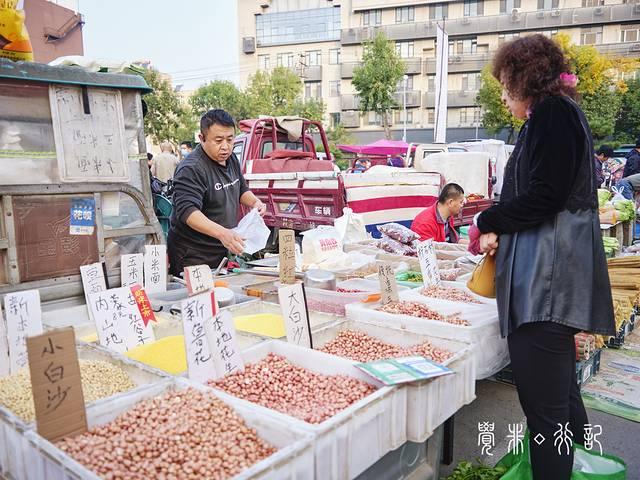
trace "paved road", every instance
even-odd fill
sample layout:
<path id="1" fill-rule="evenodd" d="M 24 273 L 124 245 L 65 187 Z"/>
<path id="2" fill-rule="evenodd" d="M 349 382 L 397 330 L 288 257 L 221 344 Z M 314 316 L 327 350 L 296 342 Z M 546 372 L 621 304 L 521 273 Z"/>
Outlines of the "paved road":
<path id="1" fill-rule="evenodd" d="M 486 380 L 477 382 L 476 400 L 471 404 L 463 408 L 455 417 L 454 460 L 451 466 L 441 466 L 440 476 L 449 474 L 459 461 L 479 458 L 492 465 L 506 454 L 508 443 L 507 437 L 509 424 L 524 422 L 524 415 L 519 404 L 515 387 L 500 383 Z M 588 413 L 591 424 L 603 426 L 603 433 L 599 438 L 606 452 L 622 458 L 627 464 L 627 476 L 629 480 L 640 479 L 640 424 L 590 409 Z M 495 422 L 495 444 L 492 456 L 481 456 L 481 449 L 478 445 L 478 422 Z"/>

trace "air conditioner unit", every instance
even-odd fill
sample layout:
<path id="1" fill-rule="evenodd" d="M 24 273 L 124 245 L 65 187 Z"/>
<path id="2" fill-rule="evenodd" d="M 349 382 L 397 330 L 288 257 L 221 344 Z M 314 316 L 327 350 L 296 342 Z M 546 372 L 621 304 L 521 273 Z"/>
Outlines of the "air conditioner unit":
<path id="1" fill-rule="evenodd" d="M 471 21 L 469 17 L 463 17 L 461 22 L 463 25 L 467 25 L 471 23 Z"/>
<path id="2" fill-rule="evenodd" d="M 511 12 L 512 17 L 513 16 L 516 16 L 520 14 L 520 9 L 518 8 L 513 8 Z"/>
<path id="3" fill-rule="evenodd" d="M 561 14 L 560 10 L 555 10 L 551 12 L 551 16 L 554 17 L 559 17 Z"/>
<path id="4" fill-rule="evenodd" d="M 256 49 L 256 46 L 255 37 L 244 37 L 243 40 L 243 53 L 247 54 L 251 54 L 255 53 Z"/>
<path id="5" fill-rule="evenodd" d="M 604 13 L 604 9 L 601 7 L 596 7 L 594 11 L 594 16 L 602 16 Z"/>
<path id="6" fill-rule="evenodd" d="M 543 19 L 544 17 L 544 11 L 539 11 L 538 13 L 537 11 L 536 17 L 539 19 Z"/>

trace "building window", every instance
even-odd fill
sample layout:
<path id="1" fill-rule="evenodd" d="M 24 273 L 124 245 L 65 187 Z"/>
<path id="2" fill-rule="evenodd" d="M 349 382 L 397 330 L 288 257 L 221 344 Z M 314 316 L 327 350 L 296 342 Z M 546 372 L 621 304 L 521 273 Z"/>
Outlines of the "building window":
<path id="1" fill-rule="evenodd" d="M 513 10 L 513 9 L 517 9 L 521 8 L 521 0 L 500 0 L 500 13 L 503 14 L 511 14 Z"/>
<path id="2" fill-rule="evenodd" d="M 498 41 L 498 45 L 502 45 L 504 43 L 512 40 L 519 37 L 521 35 L 518 33 L 512 33 L 508 34 L 499 34 Z"/>
<path id="3" fill-rule="evenodd" d="M 604 0 L 582 0 L 582 6 L 585 7 L 593 7 L 602 6 L 605 4 Z"/>
<path id="4" fill-rule="evenodd" d="M 557 9 L 559 6 L 559 0 L 538 0 L 538 10 L 546 10 Z"/>
<path id="5" fill-rule="evenodd" d="M 368 10 L 362 12 L 362 22 L 363 26 L 377 25 L 381 25 L 382 21 L 382 9 L 376 9 L 374 10 Z"/>
<path id="6" fill-rule="evenodd" d="M 331 81 L 329 82 L 330 92 L 329 92 L 331 97 L 336 97 L 341 95 L 341 82 L 342 81 L 339 80 L 335 81 Z"/>
<path id="7" fill-rule="evenodd" d="M 464 0 L 464 16 L 469 17 L 482 16 L 484 9 L 483 0 Z"/>
<path id="8" fill-rule="evenodd" d="M 338 111 L 337 113 L 330 113 L 330 123 L 332 128 L 334 128 L 341 123 L 341 115 Z"/>
<path id="9" fill-rule="evenodd" d="M 367 119 L 367 124 L 371 126 L 382 126 L 382 119 L 381 115 L 375 112 L 368 112 Z"/>
<path id="10" fill-rule="evenodd" d="M 558 31 L 559 30 L 555 29 L 553 30 L 545 30 L 538 32 L 542 35 L 546 36 L 547 38 L 551 38 L 556 35 L 557 35 Z"/>
<path id="11" fill-rule="evenodd" d="M 258 67 L 260 70 L 264 70 L 266 71 L 270 69 L 270 55 L 258 55 Z"/>
<path id="12" fill-rule="evenodd" d="M 476 37 L 471 39 L 451 40 L 449 42 L 449 55 L 456 55 L 473 54 L 477 53 L 477 41 Z"/>
<path id="13" fill-rule="evenodd" d="M 322 54 L 321 50 L 312 50 L 314 51 L 310 51 L 306 52 L 306 66 L 317 66 L 322 65 Z"/>
<path id="14" fill-rule="evenodd" d="M 428 75 L 427 78 L 427 91 L 431 92 L 435 92 L 435 75 Z"/>
<path id="15" fill-rule="evenodd" d="M 462 91 L 476 91 L 480 89 L 480 75 L 482 75 L 478 72 L 476 73 L 470 73 L 462 75 Z"/>
<path id="16" fill-rule="evenodd" d="M 310 100 L 308 99 L 313 99 L 318 100 L 322 98 L 321 82 L 306 82 L 305 85 L 305 99 Z"/>
<path id="17" fill-rule="evenodd" d="M 427 124 L 435 124 L 435 109 L 428 109 L 427 112 Z"/>
<path id="18" fill-rule="evenodd" d="M 439 3 L 437 4 L 433 4 L 429 6 L 429 18 L 432 20 L 440 20 L 448 18 L 448 4 L 444 3 Z"/>
<path id="19" fill-rule="evenodd" d="M 408 42 L 396 42 L 396 50 L 398 54 L 401 58 L 412 58 L 414 55 L 414 41 Z"/>
<path id="20" fill-rule="evenodd" d="M 277 65 L 278 67 L 282 67 L 293 68 L 295 65 L 294 54 L 291 52 L 288 52 L 284 53 L 278 53 L 277 56 Z"/>
<path id="21" fill-rule="evenodd" d="M 410 6 L 408 7 L 399 7 L 395 9 L 395 15 L 396 23 L 403 23 L 414 22 L 415 18 L 415 7 Z"/>
<path id="22" fill-rule="evenodd" d="M 406 90 L 408 91 L 413 90 L 413 84 L 414 86 L 413 79 L 414 81 L 413 76 L 408 76 L 407 80 L 406 81 Z M 405 87 L 404 88 L 405 81 L 406 80 L 402 79 L 397 83 L 396 87 L 396 91 L 401 93 L 403 92 Z"/>
<path id="23" fill-rule="evenodd" d="M 404 110 L 400 110 L 395 113 L 395 123 L 398 124 L 404 124 L 405 111 Z M 413 111 L 411 110 L 407 110 L 406 113 L 407 120 L 406 123 L 409 124 L 413 124 Z"/>
<path id="24" fill-rule="evenodd" d="M 593 45 L 602 43 L 602 36 L 603 26 L 597 27 L 590 27 L 581 29 L 580 40 L 580 45 Z"/>
<path id="25" fill-rule="evenodd" d="M 637 42 L 640 38 L 640 25 L 623 25 L 621 32 L 621 42 Z"/>
<path id="26" fill-rule="evenodd" d="M 329 52 L 329 63 L 334 65 L 339 64 L 340 64 L 340 50 L 341 49 L 338 48 L 334 49 L 330 49 Z"/>
<path id="27" fill-rule="evenodd" d="M 256 15 L 256 30 L 257 46 L 281 45 L 294 43 L 313 42 L 339 40 L 341 25 L 339 7 L 325 7 L 321 8 L 279 12 Z"/>

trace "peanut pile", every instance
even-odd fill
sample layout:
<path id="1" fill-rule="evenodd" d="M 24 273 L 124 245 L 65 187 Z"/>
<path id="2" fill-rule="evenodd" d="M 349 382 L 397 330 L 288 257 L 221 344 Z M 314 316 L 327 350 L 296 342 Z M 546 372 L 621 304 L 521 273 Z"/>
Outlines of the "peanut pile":
<path id="1" fill-rule="evenodd" d="M 245 370 L 208 383 L 210 386 L 223 390 L 232 395 L 287 414 L 313 424 L 321 423 L 357 401 L 374 392 L 375 387 L 363 381 L 344 375 L 323 375 L 292 364 L 286 358 L 271 353 L 259 362 L 245 365 Z"/>
<path id="2" fill-rule="evenodd" d="M 456 325 L 465 326 L 470 326 L 470 323 L 460 317 L 460 313 L 456 313 L 446 316 L 439 313 L 418 302 L 404 301 L 400 301 L 396 302 L 390 302 L 377 308 L 377 310 L 387 313 L 405 315 L 439 321 Z"/>
<path id="3" fill-rule="evenodd" d="M 159 397 L 141 402 L 111 422 L 91 429 L 86 433 L 57 442 L 57 446 L 85 466 L 106 480 L 125 480 L 169 479 L 184 480 L 230 478 L 276 452 L 275 448 L 259 438 L 255 430 L 247 426 L 234 410 L 211 393 L 204 393 L 191 388 L 183 391 L 173 391 Z"/>
<path id="4" fill-rule="evenodd" d="M 80 359 L 79 361 L 84 399 L 87 404 L 103 398 L 115 395 L 132 389 L 136 386 L 126 372 L 116 365 L 105 361 Z M 12 375 L 0 378 L 0 404 L 12 411 L 17 416 L 28 422 L 35 421 L 35 414 L 29 369 L 25 368 Z"/>
<path id="5" fill-rule="evenodd" d="M 441 363 L 452 357 L 453 353 L 445 349 L 435 347 L 428 341 L 421 344 L 411 346 L 403 347 L 386 343 L 361 331 L 353 330 L 343 330 L 331 341 L 324 345 L 320 350 L 321 351 L 361 362 L 368 362 L 385 359 L 409 356 L 422 356 L 437 363 Z"/>
<path id="6" fill-rule="evenodd" d="M 479 301 L 470 294 L 461 289 L 453 287 L 432 285 L 423 289 L 421 292 L 424 296 L 441 299 L 458 302 L 477 304 L 482 303 Z"/>

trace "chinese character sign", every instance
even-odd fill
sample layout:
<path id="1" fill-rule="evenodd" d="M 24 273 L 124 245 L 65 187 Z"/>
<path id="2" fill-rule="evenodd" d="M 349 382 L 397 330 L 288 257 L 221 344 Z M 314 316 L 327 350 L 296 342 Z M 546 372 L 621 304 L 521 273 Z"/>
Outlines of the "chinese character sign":
<path id="1" fill-rule="evenodd" d="M 147 293 L 165 292 L 167 288 L 167 260 L 166 245 L 146 245 L 144 259 L 144 276 L 145 282 L 144 286 Z"/>
<path id="2" fill-rule="evenodd" d="M 93 235 L 95 224 L 95 198 L 74 198 L 71 200 L 70 223 L 70 235 Z"/>
<path id="3" fill-rule="evenodd" d="M 200 383 L 204 383 L 215 375 L 215 368 L 208 341 L 206 337 L 205 324 L 214 322 L 214 311 L 217 310 L 214 297 L 212 293 L 207 292 L 187 298 L 181 302 L 181 309 L 186 353 L 189 378 Z"/>
<path id="4" fill-rule="evenodd" d="M 478 446 L 482 446 L 481 454 L 484 455 L 493 456 L 493 453 L 491 451 L 495 446 L 495 422 L 478 422 Z"/>
<path id="5" fill-rule="evenodd" d="M 95 293 L 107 290 L 103 264 L 100 262 L 82 266 L 81 265 L 80 270 L 85 295 L 85 299 L 88 305 L 89 295 Z"/>
<path id="6" fill-rule="evenodd" d="M 295 250 L 295 232 L 292 230 L 287 230 L 281 229 L 279 232 L 279 266 L 280 282 L 283 284 L 291 284 L 295 282 L 296 253 Z"/>
<path id="7" fill-rule="evenodd" d="M 38 335 L 43 332 L 41 313 L 39 290 L 30 290 L 28 291 L 16 292 L 5 295 L 4 302 L 7 330 L 7 340 L 9 345 L 10 373 L 12 374 L 27 366 L 28 360 L 27 354 L 26 339 L 30 336 Z"/>
<path id="8" fill-rule="evenodd" d="M 143 321 L 145 328 L 150 321 L 156 321 L 155 315 L 153 311 L 149 300 L 144 289 L 140 285 L 136 284 L 136 285 L 129 287 L 134 298 L 138 309 Z"/>
<path id="9" fill-rule="evenodd" d="M 121 286 L 124 287 L 136 285 L 144 286 L 143 270 L 144 256 L 143 254 L 129 254 L 121 256 Z"/>
<path id="10" fill-rule="evenodd" d="M 217 313 L 213 320 L 205 324 L 205 331 L 207 340 L 213 360 L 215 370 L 215 374 L 213 378 L 220 378 L 224 376 L 244 369 L 244 364 L 241 357 L 237 341 L 237 337 L 232 315 L 230 312 L 225 310 Z"/>
<path id="11" fill-rule="evenodd" d="M 278 289 L 279 302 L 284 319 L 288 342 L 297 345 L 309 348 L 313 348 L 304 287 L 300 282 L 292 285 L 283 286 Z"/>
<path id="12" fill-rule="evenodd" d="M 384 305 L 390 302 L 399 300 L 397 285 L 394 271 L 392 265 L 387 263 L 378 265 L 379 275 L 379 279 L 381 291 L 381 300 Z"/>
<path id="13" fill-rule="evenodd" d="M 418 257 L 423 278 L 423 282 L 425 287 L 436 285 L 440 285 L 441 281 L 439 271 L 436 255 L 432 239 L 419 243 L 417 250 Z"/>
<path id="14" fill-rule="evenodd" d="M 194 295 L 208 291 L 214 287 L 213 275 L 211 269 L 208 265 L 197 265 L 197 266 L 184 267 L 184 278 L 187 284 L 188 295 Z"/>
<path id="15" fill-rule="evenodd" d="M 74 333 L 71 327 L 51 331 L 44 334 L 27 338 L 28 357 L 38 433 L 51 441 L 55 441 L 67 436 L 82 433 L 87 430 L 87 421 Z"/>

